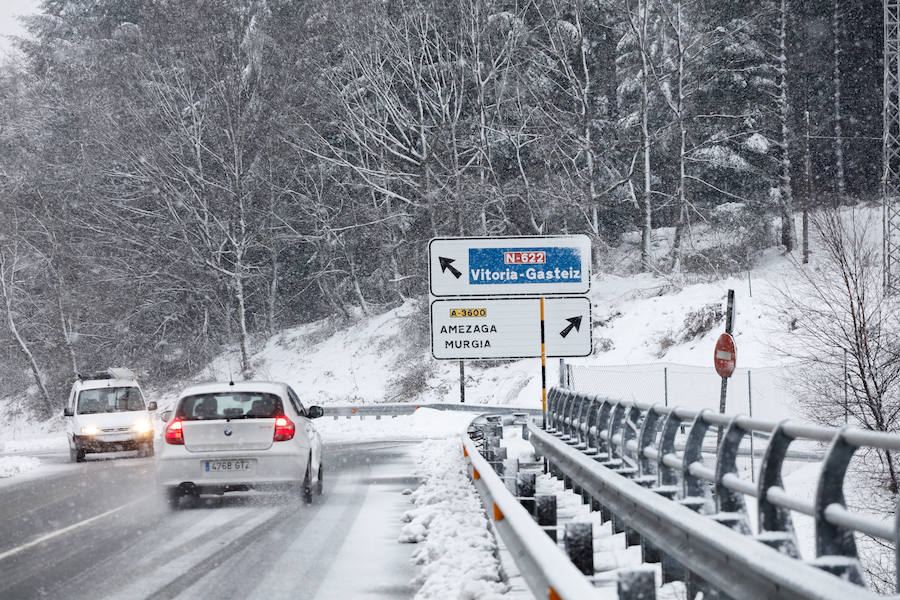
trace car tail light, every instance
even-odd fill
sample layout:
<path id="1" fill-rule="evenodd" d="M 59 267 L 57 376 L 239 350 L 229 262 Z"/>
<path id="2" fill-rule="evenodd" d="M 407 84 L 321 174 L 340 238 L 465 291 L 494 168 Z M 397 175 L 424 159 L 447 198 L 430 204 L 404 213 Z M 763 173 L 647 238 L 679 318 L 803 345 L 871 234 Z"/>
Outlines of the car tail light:
<path id="1" fill-rule="evenodd" d="M 295 426 L 293 422 L 285 416 L 280 416 L 275 419 L 274 441 L 287 441 L 293 439 L 295 432 Z"/>
<path id="2" fill-rule="evenodd" d="M 171 423 L 167 427 L 165 431 L 165 439 L 166 443 L 174 445 L 184 445 L 183 426 L 181 418 L 177 418 Z"/>

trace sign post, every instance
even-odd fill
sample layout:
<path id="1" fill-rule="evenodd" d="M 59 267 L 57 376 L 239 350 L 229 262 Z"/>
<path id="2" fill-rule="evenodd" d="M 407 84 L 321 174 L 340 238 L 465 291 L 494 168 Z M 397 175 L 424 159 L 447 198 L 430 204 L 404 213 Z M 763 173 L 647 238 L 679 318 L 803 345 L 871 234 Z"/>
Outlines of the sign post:
<path id="1" fill-rule="evenodd" d="M 464 401 L 462 360 L 541 358 L 542 395 L 541 406 L 546 414 L 546 357 L 565 357 L 586 356 L 592 353 L 590 300 L 584 296 L 590 289 L 591 243 L 589 237 L 582 235 L 510 238 L 434 238 L 429 244 L 429 287 L 432 298 L 431 311 L 432 355 L 438 360 L 460 360 L 461 402 Z"/>
<path id="2" fill-rule="evenodd" d="M 543 296 L 540 299 L 540 326 L 541 348 L 541 367 L 542 389 L 542 428 L 546 430 L 546 412 L 547 408 L 546 401 L 546 354 L 545 331 L 545 313 L 544 309 L 545 303 Z"/>
<path id="3" fill-rule="evenodd" d="M 726 332 L 720 335 L 715 346 L 714 359 L 714 366 L 721 379 L 720 403 L 719 405 L 720 413 L 725 413 L 726 409 L 727 385 L 728 379 L 734 372 L 736 365 L 736 348 L 732 335 L 735 311 L 735 305 L 734 290 L 728 290 L 728 301 L 726 317 Z M 721 441 L 722 431 L 720 426 L 717 439 L 717 448 Z"/>

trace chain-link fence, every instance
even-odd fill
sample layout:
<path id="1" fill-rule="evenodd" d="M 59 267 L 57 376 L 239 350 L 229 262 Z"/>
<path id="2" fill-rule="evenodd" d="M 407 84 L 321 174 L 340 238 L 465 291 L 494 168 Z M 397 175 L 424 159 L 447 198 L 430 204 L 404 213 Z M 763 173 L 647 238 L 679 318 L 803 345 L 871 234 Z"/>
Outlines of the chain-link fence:
<path id="1" fill-rule="evenodd" d="M 568 386 L 574 390 L 614 399 L 627 399 L 645 403 L 678 406 L 696 410 L 708 408 L 719 412 L 721 380 L 712 367 L 702 367 L 670 363 L 642 364 L 601 366 L 568 365 Z M 768 367 L 770 368 L 736 369 L 728 381 L 725 413 L 746 414 L 768 420 L 803 417 L 798 412 L 790 391 L 790 369 L 786 367 Z"/>

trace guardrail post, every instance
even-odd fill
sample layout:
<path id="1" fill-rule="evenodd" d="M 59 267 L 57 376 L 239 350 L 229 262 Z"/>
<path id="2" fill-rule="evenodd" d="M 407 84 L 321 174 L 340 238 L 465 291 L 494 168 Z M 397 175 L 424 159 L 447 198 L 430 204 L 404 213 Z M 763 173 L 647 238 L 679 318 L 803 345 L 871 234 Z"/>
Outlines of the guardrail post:
<path id="1" fill-rule="evenodd" d="M 564 541 L 566 552 L 569 558 L 573 563 L 583 574 L 591 576 L 594 575 L 593 547 L 593 539 L 592 524 L 589 522 L 570 522 L 565 525 L 564 536 Z"/>
<path id="2" fill-rule="evenodd" d="M 572 417 L 577 399 L 577 393 L 570 391 L 566 391 L 566 397 L 561 416 L 561 426 L 560 430 L 562 434 L 561 440 L 568 442 L 572 439 L 572 429 L 571 425 L 572 421 Z"/>
<path id="3" fill-rule="evenodd" d="M 672 410 L 666 416 L 660 428 L 657 463 L 658 487 L 652 488 L 654 492 L 671 500 L 677 500 L 683 489 L 681 482 L 681 475 L 679 471 L 666 465 L 663 461 L 664 457 L 669 454 L 676 455 L 675 438 L 682 425 L 682 419 Z M 658 551 L 662 574 L 662 582 L 684 581 L 687 572 L 680 563 L 669 555 L 662 552 L 642 539 L 642 544 L 648 544 L 647 550 L 642 550 L 652 556 Z"/>
<path id="4" fill-rule="evenodd" d="M 898 499 L 898 503 L 895 508 L 894 529 L 894 541 L 895 563 L 895 592 L 900 592 L 900 499 Z"/>
<path id="5" fill-rule="evenodd" d="M 727 513 L 729 517 L 717 516 L 717 521 L 746 535 L 751 535 L 746 506 L 742 493 L 735 492 L 726 487 L 723 482 L 725 475 L 730 474 L 737 476 L 737 468 L 736 461 L 741 442 L 746 432 L 738 424 L 739 417 L 735 416 L 729 423 L 725 430 L 718 448 L 716 464 L 716 502 L 718 514 Z M 734 515 L 740 515 L 736 519 Z"/>
<path id="6" fill-rule="evenodd" d="M 530 514 L 535 515 L 535 509 L 536 473 L 525 473 L 519 472 L 516 476 L 516 495 L 522 505 Z"/>
<path id="7" fill-rule="evenodd" d="M 644 417 L 638 437 L 637 462 L 638 474 L 637 481 L 643 485 L 647 482 L 651 486 L 658 483 L 658 471 L 654 462 L 644 455 L 646 448 L 653 446 L 658 432 L 660 421 L 661 413 L 657 412 L 655 404 L 649 409 Z"/>
<path id="8" fill-rule="evenodd" d="M 601 402 L 595 395 L 590 398 L 584 425 L 585 427 L 585 443 L 586 447 L 583 451 L 589 456 L 596 456 L 599 451 L 597 442 L 596 429 L 596 424 L 598 416 L 598 412 Z"/>
<path id="9" fill-rule="evenodd" d="M 577 449 L 582 450 L 588 446 L 585 442 L 586 437 L 584 428 L 582 426 L 587 416 L 588 409 L 591 399 L 582 393 L 577 396 L 577 403 L 576 410 L 573 416 L 572 427 L 574 435 L 570 441 Z"/>
<path id="10" fill-rule="evenodd" d="M 783 488 L 782 468 L 789 446 L 794 439 L 785 433 L 785 421 L 778 423 L 772 432 L 761 463 L 757 486 L 759 534 L 774 533 L 783 534 L 774 538 L 770 535 L 760 535 L 760 541 L 793 558 L 800 558 L 797 541 L 790 510 L 770 503 L 767 496 L 768 490 L 773 487 Z"/>
<path id="11" fill-rule="evenodd" d="M 547 402 L 546 425 L 546 431 L 549 433 L 554 433 L 556 429 L 555 415 L 557 414 L 557 405 L 562 391 L 558 388 L 551 388 L 548 393 Z"/>
<path id="12" fill-rule="evenodd" d="M 538 495 L 535 499 L 536 504 L 535 509 L 535 515 L 538 525 L 545 529 L 550 538 L 555 542 L 557 541 L 557 497 L 554 495 Z"/>
<path id="13" fill-rule="evenodd" d="M 622 433 L 622 447 L 623 467 L 628 469 L 628 473 L 620 470 L 620 474 L 626 475 L 630 478 L 634 478 L 638 472 L 638 457 L 637 453 L 632 455 L 628 447 L 629 442 L 637 440 L 637 436 L 640 431 L 643 418 L 643 412 L 636 406 L 632 405 L 627 412 L 623 422 Z"/>
<path id="14" fill-rule="evenodd" d="M 502 477 L 504 476 L 506 470 L 505 466 L 505 462 L 507 458 L 507 448 L 503 447 L 495 447 L 492 452 L 492 456 L 488 462 L 497 474 Z"/>
<path id="15" fill-rule="evenodd" d="M 677 497 L 681 490 L 678 486 L 681 482 L 681 474 L 677 469 L 667 466 L 664 462 L 664 457 L 670 454 L 675 456 L 675 438 L 679 431 L 683 421 L 673 410 L 667 416 L 663 424 L 658 444 L 658 451 L 657 466 L 659 477 L 659 486 L 662 490 L 656 488 L 657 493 L 667 490 L 673 491 L 673 498 Z"/>
<path id="16" fill-rule="evenodd" d="M 712 502 L 709 483 L 692 475 L 689 470 L 691 465 L 696 462 L 703 463 L 702 452 L 702 445 L 709 427 L 704 418 L 705 413 L 710 409 L 703 409 L 695 418 L 689 431 L 683 455 L 683 465 L 682 469 L 684 489 L 684 497 L 680 502 L 684 505 L 702 514 L 707 514 L 711 512 Z"/>
<path id="17" fill-rule="evenodd" d="M 651 569 L 636 569 L 632 570 L 624 570 L 619 572 L 617 584 L 617 595 L 620 600 L 656 600 L 656 595 L 655 572 Z"/>
<path id="18" fill-rule="evenodd" d="M 597 420 L 595 428 L 595 437 L 597 452 L 593 459 L 600 462 L 610 460 L 611 456 L 608 440 L 603 438 L 602 432 L 608 431 L 610 416 L 613 406 L 610 400 L 603 400 L 597 411 Z"/>
<path id="19" fill-rule="evenodd" d="M 528 426 L 529 416 L 527 413 L 513 413 L 512 416 L 514 425 L 520 425 L 522 429 L 521 434 L 521 438 L 527 441 L 529 438 Z"/>
<path id="20" fill-rule="evenodd" d="M 710 586 L 703 578 L 692 572 L 686 570 L 686 575 L 684 581 L 688 598 L 695 598 L 699 597 L 704 599 L 713 600 L 728 600 L 727 596 L 719 592 Z"/>
<path id="21" fill-rule="evenodd" d="M 844 437 L 845 426 L 835 436 L 825 456 L 819 478 L 815 502 L 816 560 L 813 564 L 822 569 L 846 579 L 861 586 L 865 585 L 861 566 L 859 562 L 853 531 L 830 524 L 825 515 L 826 509 L 834 503 L 846 507 L 843 491 L 844 478 L 850 462 L 857 448 L 847 443 Z M 840 556 L 845 560 L 834 560 Z"/>
<path id="22" fill-rule="evenodd" d="M 611 469 L 616 469 L 623 463 L 619 457 L 620 453 L 615 444 L 614 439 L 616 432 L 620 429 L 625 407 L 617 402 L 610 407 L 608 419 L 599 435 L 602 440 L 605 435 L 606 449 L 606 455 L 594 457 L 604 466 Z"/>

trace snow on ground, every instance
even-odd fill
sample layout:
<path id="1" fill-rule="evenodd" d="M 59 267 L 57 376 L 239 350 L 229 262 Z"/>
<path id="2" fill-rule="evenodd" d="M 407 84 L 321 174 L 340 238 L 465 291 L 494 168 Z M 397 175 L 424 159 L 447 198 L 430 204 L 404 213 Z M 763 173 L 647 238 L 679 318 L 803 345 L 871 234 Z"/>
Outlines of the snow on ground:
<path id="1" fill-rule="evenodd" d="M 28 456 L 2 456 L 0 459 L 0 479 L 9 477 L 35 469 L 40 465 L 40 460 L 34 457 Z"/>
<path id="2" fill-rule="evenodd" d="M 411 415 L 394 417 L 383 417 L 377 420 L 373 415 L 362 419 L 357 417 L 333 419 L 326 416 L 314 422 L 325 443 L 334 442 L 352 441 L 356 442 L 383 439 L 400 440 L 436 438 L 445 438 L 449 436 L 457 436 L 464 432 L 474 415 L 470 413 L 461 413 L 450 411 L 441 411 L 422 407 Z"/>
<path id="3" fill-rule="evenodd" d="M 470 481 L 461 449 L 461 440 L 456 438 L 423 442 L 417 454 L 417 475 L 423 479 L 420 487 L 411 493 L 410 500 L 416 506 L 404 514 L 403 519 L 407 524 L 401 528 L 400 542 L 420 544 L 413 554 L 413 559 L 421 568 L 415 583 L 420 586 L 416 599 L 478 599 L 503 598 L 509 587 L 502 581 L 497 554 L 497 544 L 489 529 L 489 524 L 477 492 Z"/>

